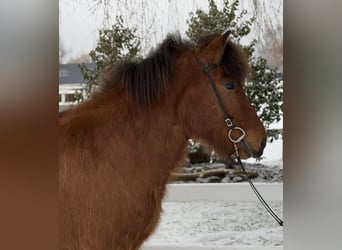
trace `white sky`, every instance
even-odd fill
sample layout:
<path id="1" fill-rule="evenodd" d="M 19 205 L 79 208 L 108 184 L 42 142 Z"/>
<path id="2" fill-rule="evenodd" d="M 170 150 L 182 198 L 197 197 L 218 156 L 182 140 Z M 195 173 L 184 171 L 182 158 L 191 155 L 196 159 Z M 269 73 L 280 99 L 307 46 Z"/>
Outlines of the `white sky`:
<path id="1" fill-rule="evenodd" d="M 59 0 L 59 25 L 60 37 L 63 45 L 67 52 L 66 61 L 83 53 L 87 53 L 96 46 L 96 40 L 98 36 L 98 29 L 110 26 L 115 20 L 116 15 L 123 15 L 125 23 L 129 26 L 138 28 L 137 34 L 143 38 L 142 44 L 145 54 L 151 48 L 151 44 L 155 44 L 163 40 L 167 33 L 179 31 L 184 36 L 187 25 L 186 21 L 189 17 L 189 13 L 199 8 L 207 9 L 207 0 L 190 0 L 174 1 L 171 5 L 168 0 L 151 0 L 147 1 L 135 0 L 114 0 L 109 10 L 111 20 L 108 22 L 104 20 L 104 9 L 100 6 L 94 11 L 92 0 L 86 0 L 80 1 L 74 0 Z M 218 0 L 218 6 L 221 6 L 222 0 Z M 144 12 L 142 9 L 149 10 Z"/>
<path id="2" fill-rule="evenodd" d="M 124 24 L 130 27 L 137 28 L 137 35 L 141 38 L 143 53 L 146 54 L 152 46 L 163 40 L 168 33 L 173 33 L 179 31 L 183 37 L 187 28 L 186 22 L 189 18 L 189 12 L 195 12 L 197 9 L 208 10 L 208 0 L 110 0 L 111 5 L 107 8 L 109 19 L 105 20 L 105 9 L 101 6 L 94 8 L 94 1 L 98 2 L 101 0 L 59 0 L 59 25 L 60 37 L 63 47 L 67 50 L 67 55 L 64 62 L 85 53 L 87 54 L 97 45 L 98 30 L 102 28 L 109 28 L 115 21 L 115 16 L 122 15 L 124 20 Z M 282 27 L 283 23 L 282 12 L 282 0 L 258 0 L 257 8 L 253 4 L 254 0 L 241 0 L 239 8 L 247 10 L 250 16 L 255 10 L 262 15 L 258 17 L 259 26 L 252 28 L 251 36 L 260 40 L 265 38 L 259 34 L 263 34 L 263 20 L 271 20 L 271 24 L 276 28 L 278 24 Z M 216 0 L 217 7 L 221 9 L 223 4 L 223 0 Z M 280 36 L 282 39 L 282 32 L 280 32 Z"/>

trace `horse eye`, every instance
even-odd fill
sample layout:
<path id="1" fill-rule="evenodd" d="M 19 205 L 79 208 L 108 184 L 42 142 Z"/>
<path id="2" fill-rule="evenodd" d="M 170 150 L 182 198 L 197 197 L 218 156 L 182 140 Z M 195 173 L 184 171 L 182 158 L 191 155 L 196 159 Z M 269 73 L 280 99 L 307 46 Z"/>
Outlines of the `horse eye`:
<path id="1" fill-rule="evenodd" d="M 225 84 L 225 88 L 230 90 L 234 89 L 235 85 L 234 82 L 229 82 Z"/>

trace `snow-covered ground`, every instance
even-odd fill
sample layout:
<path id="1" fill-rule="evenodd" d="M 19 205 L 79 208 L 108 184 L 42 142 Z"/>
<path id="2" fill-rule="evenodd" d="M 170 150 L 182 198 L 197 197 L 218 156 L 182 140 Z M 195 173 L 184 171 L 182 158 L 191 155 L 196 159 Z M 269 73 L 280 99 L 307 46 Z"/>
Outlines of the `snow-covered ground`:
<path id="1" fill-rule="evenodd" d="M 184 202 L 180 203 L 176 202 L 163 202 L 163 212 L 159 226 L 155 233 L 151 236 L 145 244 L 148 245 L 163 245 L 167 244 L 174 245 L 199 245 L 222 246 L 240 246 L 244 245 L 259 246 L 278 246 L 283 245 L 283 228 L 278 225 L 273 219 L 257 201 L 249 202 Z M 283 215 L 282 202 L 276 201 L 268 203 L 282 219 Z"/>
<path id="2" fill-rule="evenodd" d="M 163 211 L 160 223 L 155 233 L 147 240 L 146 245 L 190 245 L 213 246 L 283 246 L 283 230 L 267 212 L 258 201 L 247 201 L 225 202 L 163 202 Z M 276 172 L 283 169 L 282 152 L 282 138 L 267 145 L 264 154 L 265 158 L 260 162 L 269 170 L 275 169 Z M 268 202 L 270 206 L 279 217 L 283 218 L 283 201 Z M 246 160 L 251 163 L 256 163 L 255 159 Z"/>

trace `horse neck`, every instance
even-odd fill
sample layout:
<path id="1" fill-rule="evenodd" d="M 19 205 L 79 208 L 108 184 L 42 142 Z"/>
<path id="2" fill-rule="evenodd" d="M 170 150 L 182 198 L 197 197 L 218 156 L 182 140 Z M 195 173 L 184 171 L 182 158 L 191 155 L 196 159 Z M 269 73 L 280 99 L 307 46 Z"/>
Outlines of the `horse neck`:
<path id="1" fill-rule="evenodd" d="M 103 134 L 110 135 L 114 135 L 113 139 L 108 138 L 109 146 L 118 151 L 112 161 L 127 161 L 127 166 L 121 171 L 126 171 L 125 175 L 138 175 L 131 178 L 139 177 L 142 173 L 145 178 L 138 178 L 141 180 L 155 186 L 161 186 L 165 184 L 172 170 L 180 164 L 186 153 L 187 138 L 182 127 L 177 118 L 177 95 L 178 91 L 173 90 L 165 96 L 163 96 L 150 106 L 145 108 L 140 108 L 131 98 L 127 93 L 112 93 L 116 96 L 110 96 L 98 98 L 96 106 L 101 107 L 107 107 L 105 113 L 94 112 L 95 116 L 102 120 Z"/>
<path id="2" fill-rule="evenodd" d="M 186 152 L 187 136 L 184 130 L 184 124 L 179 118 L 179 108 L 182 97 L 188 86 L 188 82 L 192 79 L 194 74 L 186 72 L 189 64 L 189 58 L 183 56 L 181 61 L 176 62 L 174 73 L 169 82 L 168 87 L 165 93 L 148 107 L 139 107 L 127 91 L 122 91 L 114 90 L 100 93 L 93 98 L 82 109 L 91 114 L 90 116 L 100 125 L 99 132 L 94 134 L 100 141 L 104 140 L 108 149 L 108 154 L 114 164 L 121 161 L 127 161 L 127 166 L 122 171 L 128 171 L 124 174 L 138 174 L 143 172 L 151 178 L 150 182 L 162 184 L 166 181 L 173 169 L 181 164 Z"/>

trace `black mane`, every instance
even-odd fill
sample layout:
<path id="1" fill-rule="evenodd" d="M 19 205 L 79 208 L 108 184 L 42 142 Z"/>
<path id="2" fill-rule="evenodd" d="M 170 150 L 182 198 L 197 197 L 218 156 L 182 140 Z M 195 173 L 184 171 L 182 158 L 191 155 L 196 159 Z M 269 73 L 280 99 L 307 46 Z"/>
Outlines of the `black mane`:
<path id="1" fill-rule="evenodd" d="M 174 63 L 176 56 L 180 50 L 189 47 L 189 45 L 181 40 L 180 36 L 172 35 L 168 35 L 166 39 L 161 43 L 157 49 L 146 58 L 140 62 L 123 62 L 117 65 L 109 78 L 104 83 L 104 89 L 113 88 L 114 86 L 123 88 L 129 91 L 133 98 L 141 107 L 148 106 L 165 91 L 173 70 Z"/>
<path id="2" fill-rule="evenodd" d="M 165 92 L 170 81 L 170 77 L 173 73 L 174 64 L 176 58 L 184 49 L 193 48 L 195 45 L 188 41 L 182 41 L 179 35 L 168 35 L 166 39 L 146 58 L 140 62 L 123 62 L 118 64 L 114 69 L 107 72 L 102 85 L 104 91 L 112 88 L 119 89 L 124 89 L 129 92 L 133 99 L 142 108 L 150 105 Z M 221 59 L 220 63 L 224 68 L 227 74 L 242 83 L 249 71 L 248 61 L 242 49 L 230 41 L 228 41 Z M 200 48 L 207 46 L 213 39 L 219 36 L 218 34 L 204 36 L 199 41 L 197 46 Z"/>

